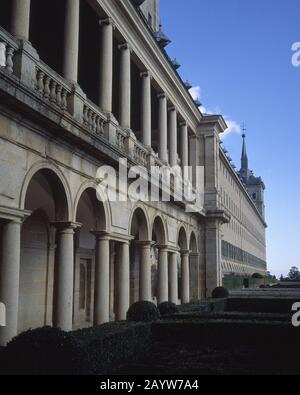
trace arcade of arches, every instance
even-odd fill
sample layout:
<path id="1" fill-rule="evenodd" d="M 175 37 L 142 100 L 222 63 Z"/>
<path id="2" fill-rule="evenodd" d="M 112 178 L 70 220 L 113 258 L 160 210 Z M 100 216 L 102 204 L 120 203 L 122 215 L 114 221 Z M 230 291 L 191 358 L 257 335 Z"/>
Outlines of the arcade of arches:
<path id="1" fill-rule="evenodd" d="M 132 209 L 129 219 L 127 235 L 110 231 L 109 209 L 97 197 L 95 188 L 91 185 L 80 189 L 76 198 L 72 200 L 67 183 L 51 169 L 39 169 L 24 185 L 22 208 L 8 215 L 6 220 L 1 220 L 1 274 L 0 279 L 1 297 L 7 304 L 7 326 L 1 333 L 1 344 L 5 344 L 15 335 L 30 328 L 52 325 L 68 331 L 76 328 L 101 324 L 108 321 L 125 319 L 130 304 L 140 300 L 152 301 L 157 304 L 169 300 L 175 303 L 188 303 L 192 292 L 198 296 L 198 289 L 193 291 L 192 270 L 197 274 L 198 257 L 197 238 L 195 231 L 188 232 L 182 223 L 177 232 L 177 246 L 169 246 L 167 220 L 156 211 L 151 221 L 146 208 L 141 205 Z"/>

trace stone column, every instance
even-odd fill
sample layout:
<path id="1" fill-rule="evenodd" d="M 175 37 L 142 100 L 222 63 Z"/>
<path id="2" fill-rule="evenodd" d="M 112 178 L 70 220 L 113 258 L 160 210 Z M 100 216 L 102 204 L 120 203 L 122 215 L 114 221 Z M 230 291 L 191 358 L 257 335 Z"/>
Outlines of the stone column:
<path id="1" fill-rule="evenodd" d="M 107 322 L 109 322 L 109 295 L 110 290 L 109 273 L 110 259 L 109 236 L 100 232 L 92 232 L 96 238 L 96 245 L 95 268 L 95 280 L 94 303 L 94 325 L 97 326 Z"/>
<path id="2" fill-rule="evenodd" d="M 12 10 L 11 31 L 12 35 L 24 40 L 28 41 L 29 39 L 30 12 L 30 0 L 12 0 Z"/>
<path id="3" fill-rule="evenodd" d="M 113 79 L 113 33 L 114 27 L 111 19 L 107 18 L 99 22 L 102 29 L 102 35 L 100 59 L 101 64 L 100 69 L 100 76 L 99 99 L 99 107 L 106 112 L 111 113 L 112 111 L 112 101 Z"/>
<path id="4" fill-rule="evenodd" d="M 195 300 L 200 300 L 202 296 L 201 292 L 204 290 L 201 289 L 202 285 L 200 279 L 202 273 L 200 273 L 200 255 L 201 254 L 192 252 L 191 254 L 190 252 L 190 297 Z"/>
<path id="5" fill-rule="evenodd" d="M 145 241 L 147 242 L 137 242 L 140 249 L 140 274 L 139 295 L 140 301 L 152 301 L 151 276 L 151 248 L 152 242 Z"/>
<path id="6" fill-rule="evenodd" d="M 166 247 L 159 247 L 158 266 L 158 302 L 159 304 L 165 302 L 167 302 L 169 297 L 168 292 L 168 251 Z"/>
<path id="7" fill-rule="evenodd" d="M 20 260 L 20 247 L 21 225 L 21 221 L 12 221 L 4 224 L 2 230 L 2 238 L 1 249 L 2 253 L 0 271 L 0 302 L 4 304 L 6 308 L 6 327 L 0 327 L 0 346 L 5 346 L 11 339 L 17 335 L 18 331 L 18 315 L 19 293 Z"/>
<path id="8" fill-rule="evenodd" d="M 190 302 L 190 277 L 189 256 L 189 251 L 182 251 L 181 254 L 181 266 L 182 280 L 182 284 L 181 289 L 182 287 L 181 295 L 182 303 L 185 304 Z"/>
<path id="9" fill-rule="evenodd" d="M 175 107 L 170 107 L 169 110 L 169 162 L 171 167 L 177 166 L 177 115 L 177 111 Z"/>
<path id="10" fill-rule="evenodd" d="M 168 163 L 168 146 L 167 148 L 168 140 L 168 132 L 167 111 L 167 99 L 166 94 L 162 93 L 158 95 L 159 103 L 158 123 L 159 137 L 159 158 L 164 161 Z"/>
<path id="11" fill-rule="evenodd" d="M 182 170 L 183 172 L 185 168 L 189 166 L 189 149 L 188 132 L 188 128 L 186 122 L 182 122 L 181 124 L 180 122 L 181 143 L 181 158 Z M 188 176 L 188 172 L 182 174 Z"/>
<path id="12" fill-rule="evenodd" d="M 126 43 L 119 46 L 120 52 L 120 93 L 119 100 L 120 124 L 123 128 L 130 129 L 131 125 L 131 50 L 130 45 Z"/>
<path id="13" fill-rule="evenodd" d="M 129 259 L 129 242 L 122 242 L 119 247 L 118 276 L 118 305 L 116 317 L 117 320 L 126 320 L 127 310 L 128 312 L 130 301 L 130 282 Z"/>
<path id="14" fill-rule="evenodd" d="M 151 137 L 151 74 L 147 71 L 141 73 L 142 82 L 141 105 L 141 124 L 142 138 L 142 142 L 145 146 L 150 147 L 152 142 Z"/>
<path id="15" fill-rule="evenodd" d="M 114 243 L 115 245 L 114 241 L 111 246 L 110 261 L 110 319 L 114 321 L 115 313 L 115 273 L 116 255 Z"/>
<path id="16" fill-rule="evenodd" d="M 54 326 L 65 331 L 71 331 L 73 326 L 73 304 L 74 282 L 74 232 L 78 225 L 70 222 L 64 223 L 53 223 L 57 230 L 57 245 L 55 261 L 55 272 L 54 292 L 55 294 L 54 299 L 53 322 Z"/>
<path id="17" fill-rule="evenodd" d="M 66 0 L 65 16 L 64 39 L 63 71 L 63 75 L 65 79 L 75 82 L 77 82 L 78 78 L 78 66 L 79 44 L 79 31 L 80 9 L 80 0 Z"/>
<path id="18" fill-rule="evenodd" d="M 178 264 L 177 260 L 178 254 L 177 252 L 171 252 L 170 254 L 169 269 L 169 301 L 173 303 L 178 304 Z"/>

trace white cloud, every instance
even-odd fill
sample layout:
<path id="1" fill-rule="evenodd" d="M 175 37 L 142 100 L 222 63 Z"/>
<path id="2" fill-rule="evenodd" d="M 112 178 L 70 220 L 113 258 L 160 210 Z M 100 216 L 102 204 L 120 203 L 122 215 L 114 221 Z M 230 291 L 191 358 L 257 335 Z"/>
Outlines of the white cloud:
<path id="1" fill-rule="evenodd" d="M 225 116 L 224 118 L 226 122 L 228 127 L 225 132 L 221 135 L 223 140 L 224 139 L 229 135 L 234 134 L 241 135 L 242 133 L 242 128 L 240 124 L 235 121 L 231 120 L 230 118 Z"/>
<path id="2" fill-rule="evenodd" d="M 228 126 L 227 130 L 222 134 L 222 139 L 224 139 L 230 135 L 233 134 L 241 135 L 242 133 L 242 129 L 241 125 L 227 116 L 223 116 Z M 202 97 L 202 90 L 200 86 L 194 86 L 196 87 L 192 87 L 189 91 L 193 99 L 201 101 Z M 215 108 L 215 110 L 213 111 L 201 105 L 199 108 L 202 114 L 212 115 L 215 114 L 219 114 L 222 112 L 219 107 Z"/>
<path id="3" fill-rule="evenodd" d="M 201 100 L 201 90 L 200 86 L 194 86 L 196 87 L 192 87 L 189 91 L 191 95 L 194 100 Z"/>

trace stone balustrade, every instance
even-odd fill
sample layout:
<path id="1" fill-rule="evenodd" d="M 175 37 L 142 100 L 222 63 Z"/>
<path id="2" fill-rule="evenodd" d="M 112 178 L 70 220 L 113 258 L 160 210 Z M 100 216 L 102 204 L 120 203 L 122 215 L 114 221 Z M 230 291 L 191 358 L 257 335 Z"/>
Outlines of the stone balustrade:
<path id="1" fill-rule="evenodd" d="M 43 98 L 59 107 L 61 110 L 68 111 L 68 96 L 72 93 L 72 88 L 66 81 L 47 66 L 43 62 L 39 62 L 36 67 L 36 84 L 35 89 Z"/>
<path id="2" fill-rule="evenodd" d="M 14 71 L 14 55 L 15 53 L 18 49 L 18 45 L 16 41 L 6 32 L 1 28 L 0 29 L 0 70 L 4 70 L 9 73 L 13 73 Z"/>
<path id="3" fill-rule="evenodd" d="M 84 103 L 83 110 L 83 123 L 90 131 L 99 136 L 103 136 L 104 132 L 104 127 L 105 117 L 97 107 L 93 103 L 88 100 Z"/>
<path id="4" fill-rule="evenodd" d="M 146 167 L 148 163 L 147 160 L 148 155 L 149 153 L 143 146 L 143 145 L 138 142 L 136 142 L 134 147 L 133 154 L 133 159 L 141 165 Z"/>
<path id="5" fill-rule="evenodd" d="M 127 133 L 125 132 L 121 129 L 117 129 L 116 132 L 116 145 L 118 149 L 124 152 L 126 151 L 126 145 Z"/>

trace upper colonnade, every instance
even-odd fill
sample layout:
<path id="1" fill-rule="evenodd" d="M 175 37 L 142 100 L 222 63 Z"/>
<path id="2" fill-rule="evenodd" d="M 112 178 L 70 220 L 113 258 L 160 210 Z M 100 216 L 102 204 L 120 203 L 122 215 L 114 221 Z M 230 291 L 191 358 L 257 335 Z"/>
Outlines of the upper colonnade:
<path id="1" fill-rule="evenodd" d="M 87 1 L 99 18 L 100 55 L 98 100 L 95 104 L 106 114 L 110 114 L 123 130 L 132 130 L 137 134 L 136 138 L 149 150 L 153 149 L 161 161 L 172 166 L 190 166 L 197 165 L 189 152 L 189 143 L 190 137 L 195 136 L 198 126 L 202 119 L 202 115 L 176 72 L 156 42 L 153 36 L 129 0 L 118 1 Z M 80 24 L 81 0 L 65 0 L 62 75 L 64 79 L 72 83 L 80 85 L 78 74 L 80 58 L 80 30 L 85 28 Z M 21 40 L 30 41 L 31 0 L 13 0 L 11 20 L 11 34 Z M 114 89 L 114 71 L 115 42 L 117 42 L 118 54 L 118 91 Z M 132 87 L 134 83 L 139 89 L 139 111 L 133 110 L 132 99 Z M 133 112 L 139 112 L 139 119 L 140 130 L 135 131 L 132 124 Z M 138 76 L 132 73 L 132 63 L 138 68 L 140 81 L 131 81 Z M 114 114 L 114 103 L 116 99 L 113 95 L 118 95 L 118 115 Z M 154 122 L 157 127 L 156 136 L 154 136 Z M 40 82 L 45 83 L 43 75 Z M 157 108 L 153 109 L 154 104 Z"/>

